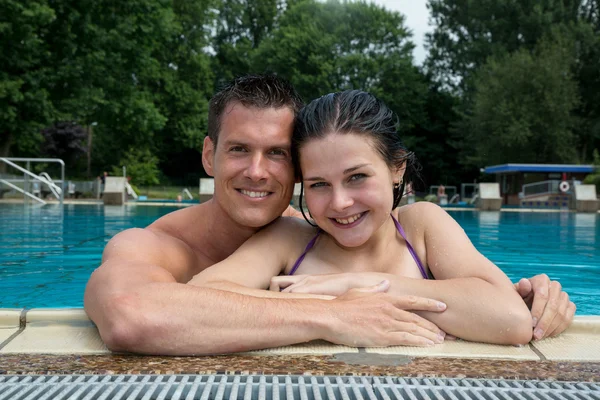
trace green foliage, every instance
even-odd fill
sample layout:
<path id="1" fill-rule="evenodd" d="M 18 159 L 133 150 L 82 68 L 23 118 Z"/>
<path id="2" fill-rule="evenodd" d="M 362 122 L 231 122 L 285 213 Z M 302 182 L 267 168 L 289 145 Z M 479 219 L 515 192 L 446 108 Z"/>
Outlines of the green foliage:
<path id="1" fill-rule="evenodd" d="M 454 146 L 460 150 L 460 162 L 467 166 L 491 165 L 500 162 L 584 162 L 590 157 L 592 149 L 600 146 L 600 57 L 599 0 L 533 0 L 529 1 L 495 0 L 476 1 L 468 0 L 429 0 L 428 4 L 436 29 L 426 37 L 430 52 L 426 64 L 432 78 L 461 97 L 458 106 L 460 120 L 454 123 Z"/>
<path id="2" fill-rule="evenodd" d="M 72 163 L 82 156 L 86 151 L 86 143 L 88 134 L 82 127 L 71 121 L 62 121 L 54 124 L 50 127 L 43 129 L 42 133 L 44 140 L 41 152 L 46 155 L 52 158 L 58 158 L 63 159 L 67 165 L 73 165 Z"/>
<path id="3" fill-rule="evenodd" d="M 597 19 L 588 24 L 579 24 L 576 34 L 578 52 L 573 74 L 579 85 L 580 104 L 575 114 L 579 120 L 579 125 L 576 133 L 578 137 L 579 157 L 580 161 L 584 163 L 591 159 L 593 149 L 600 148 L 600 11 L 600 2 L 596 0 L 597 8 L 593 15 Z"/>
<path id="4" fill-rule="evenodd" d="M 174 176 L 182 176 L 199 170 L 200 164 L 178 162 L 184 153 L 200 153 L 207 126 L 208 101 L 213 92 L 214 74 L 211 68 L 210 56 L 203 51 L 210 43 L 206 28 L 214 18 L 214 0 L 178 0 L 173 2 L 174 18 L 174 30 L 171 37 L 163 41 L 157 55 L 163 68 L 161 79 L 153 84 L 154 100 L 159 106 L 160 112 L 167 118 L 164 127 L 154 133 L 153 141 L 161 150 L 159 154 L 161 170 Z"/>
<path id="5" fill-rule="evenodd" d="M 286 6 L 285 0 L 222 0 L 217 2 L 217 15 L 214 26 L 215 34 L 211 44 L 216 53 L 213 61 L 217 84 L 221 84 L 239 75 L 247 73 L 252 70 L 251 56 L 265 38 L 269 36 Z"/>
<path id="6" fill-rule="evenodd" d="M 113 166 L 112 171 L 113 175 L 122 176 L 122 167 L 125 165 L 127 176 L 131 178 L 131 183 L 138 186 L 157 185 L 160 183 L 158 177 L 160 173 L 158 166 L 158 159 L 149 148 L 130 148 L 125 154 L 118 166 Z"/>
<path id="7" fill-rule="evenodd" d="M 585 184 L 592 184 L 596 185 L 596 189 L 599 194 L 600 192 L 600 155 L 598 149 L 594 149 L 593 154 L 593 164 L 595 167 L 595 172 L 586 176 L 583 182 Z"/>
<path id="8" fill-rule="evenodd" d="M 1 0 L 0 5 L 0 67 L 0 156 L 9 156 L 11 146 L 15 146 L 19 153 L 31 155 L 36 153 L 42 138 L 39 130 L 51 122 L 55 113 L 55 108 L 49 98 L 49 84 L 56 71 L 48 65 L 49 49 L 46 39 L 51 25 L 55 19 L 55 13 L 45 0 L 34 0 L 25 2 L 18 0 Z"/>
<path id="9" fill-rule="evenodd" d="M 578 103 L 577 86 L 572 78 L 571 67 L 574 61 L 573 43 L 568 41 L 558 42 L 550 38 L 540 42 L 533 51 L 522 49 L 508 55 L 490 58 L 485 66 L 479 70 L 474 80 L 474 92 L 471 113 L 465 116 L 462 126 L 468 140 L 463 141 L 463 149 L 470 152 L 469 161 L 477 166 L 492 165 L 511 162 L 536 163 L 568 163 L 576 161 L 575 140 L 572 130 L 576 122 L 572 114 Z"/>
<path id="10" fill-rule="evenodd" d="M 583 0 L 531 0 L 527 1 L 505 0 L 427 0 L 435 30 L 426 36 L 430 52 L 427 61 L 427 68 L 441 81 L 453 87 L 468 88 L 470 76 L 487 62 L 488 57 L 500 57 L 521 49 L 533 50 L 540 39 L 552 29 L 560 25 L 570 26 L 578 20 L 578 13 Z"/>
<path id="11" fill-rule="evenodd" d="M 329 92 L 351 88 L 359 88 L 365 90 L 377 90 L 401 75 L 403 80 L 409 81 L 417 75 L 412 64 L 411 52 L 414 46 L 410 40 L 410 34 L 404 24 L 404 17 L 396 12 L 390 12 L 379 6 L 367 3 L 330 0 L 323 3 L 313 0 L 307 0 L 298 3 L 289 9 L 281 18 L 277 28 L 269 38 L 263 40 L 252 59 L 255 71 L 274 71 L 288 78 L 307 101 Z M 401 71 L 392 76 L 397 69 Z M 402 75 L 407 72 L 408 76 Z"/>

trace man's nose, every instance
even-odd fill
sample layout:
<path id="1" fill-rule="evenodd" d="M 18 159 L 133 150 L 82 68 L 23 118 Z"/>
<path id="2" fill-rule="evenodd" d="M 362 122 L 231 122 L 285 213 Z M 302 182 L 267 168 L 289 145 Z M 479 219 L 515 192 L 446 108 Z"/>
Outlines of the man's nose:
<path id="1" fill-rule="evenodd" d="M 245 171 L 245 176 L 252 180 L 256 181 L 267 178 L 267 164 L 266 166 L 267 161 L 262 154 L 257 154 L 252 157 L 248 166 Z"/>

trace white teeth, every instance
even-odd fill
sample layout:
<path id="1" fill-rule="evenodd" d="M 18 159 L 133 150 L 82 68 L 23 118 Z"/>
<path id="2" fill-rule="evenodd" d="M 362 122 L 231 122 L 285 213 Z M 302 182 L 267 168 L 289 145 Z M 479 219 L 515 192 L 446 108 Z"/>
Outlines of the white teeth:
<path id="1" fill-rule="evenodd" d="M 243 190 L 240 190 L 241 193 L 248 196 L 254 198 L 265 197 L 270 193 L 268 192 L 259 192 Z"/>
<path id="2" fill-rule="evenodd" d="M 339 223 L 345 225 L 350 224 L 354 222 L 359 219 L 362 215 L 362 213 L 360 213 L 345 219 L 340 219 L 336 218 L 335 220 Z"/>

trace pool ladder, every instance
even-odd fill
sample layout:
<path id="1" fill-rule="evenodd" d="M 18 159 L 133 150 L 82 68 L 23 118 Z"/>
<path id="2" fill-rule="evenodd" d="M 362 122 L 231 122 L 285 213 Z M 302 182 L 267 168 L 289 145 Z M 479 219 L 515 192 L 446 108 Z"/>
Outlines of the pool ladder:
<path id="1" fill-rule="evenodd" d="M 62 206 L 64 199 L 64 190 L 56 184 L 46 172 L 43 172 L 38 175 L 29 171 L 30 162 L 55 162 L 61 164 L 62 179 L 59 181 L 64 186 L 65 163 L 60 159 L 36 158 L 8 158 L 0 157 L 0 161 L 22 172 L 25 175 L 23 180 L 15 180 L 18 182 L 28 182 L 28 177 L 33 178 L 36 184 L 38 182 L 47 185 L 50 191 L 60 202 Z M 0 183 L 1 183 L 9 187 L 42 204 L 47 204 L 42 198 L 35 195 L 36 193 L 40 193 L 40 191 L 35 189 L 30 192 L 12 183 L 5 179 L 0 179 Z M 27 162 L 27 168 L 23 168 L 12 161 Z"/>

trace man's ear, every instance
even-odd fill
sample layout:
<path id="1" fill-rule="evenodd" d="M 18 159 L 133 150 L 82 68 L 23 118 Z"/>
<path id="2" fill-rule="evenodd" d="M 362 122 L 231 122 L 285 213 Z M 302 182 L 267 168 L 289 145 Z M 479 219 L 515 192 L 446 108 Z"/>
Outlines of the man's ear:
<path id="1" fill-rule="evenodd" d="M 209 176 L 214 177 L 213 167 L 215 150 L 215 146 L 213 142 L 207 135 L 204 140 L 203 148 L 202 153 L 202 163 L 205 171 Z"/>

